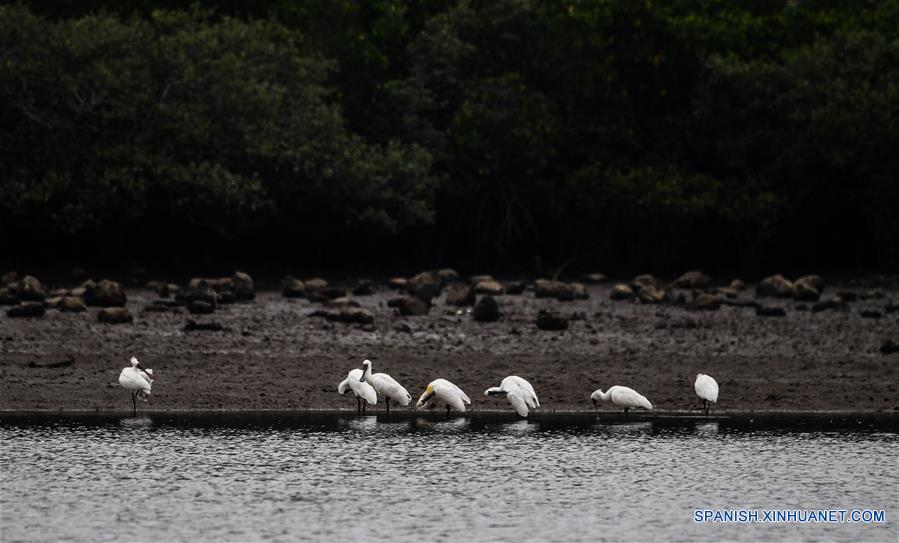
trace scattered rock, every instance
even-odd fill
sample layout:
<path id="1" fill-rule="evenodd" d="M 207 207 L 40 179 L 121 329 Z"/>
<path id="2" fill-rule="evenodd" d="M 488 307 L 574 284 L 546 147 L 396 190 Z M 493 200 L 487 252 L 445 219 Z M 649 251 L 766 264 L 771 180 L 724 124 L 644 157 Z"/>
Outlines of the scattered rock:
<path id="1" fill-rule="evenodd" d="M 654 276 L 650 274 L 643 274 L 634 278 L 631 283 L 631 287 L 636 291 L 642 288 L 648 288 L 650 287 L 657 290 L 659 289 L 661 284 L 659 280 Z"/>
<path id="2" fill-rule="evenodd" d="M 210 314 L 214 312 L 216 308 L 215 305 L 205 301 L 195 300 L 188 303 L 187 310 L 192 314 Z"/>
<path id="3" fill-rule="evenodd" d="M 798 301 L 803 301 L 812 302 L 817 301 L 820 297 L 820 292 L 813 287 L 811 283 L 797 281 L 794 285 L 794 299 Z"/>
<path id="4" fill-rule="evenodd" d="M 155 300 L 143 308 L 143 311 L 148 312 L 178 312 L 179 305 L 177 302 L 166 300 Z"/>
<path id="5" fill-rule="evenodd" d="M 70 294 L 68 289 L 61 288 L 53 291 L 49 294 L 49 297 L 57 298 L 61 298 L 69 295 Z"/>
<path id="6" fill-rule="evenodd" d="M 359 303 L 355 301 L 346 296 L 335 298 L 329 301 L 325 305 L 329 308 L 336 308 L 355 307 L 359 307 Z"/>
<path id="7" fill-rule="evenodd" d="M 38 279 L 29 275 L 27 275 L 19 281 L 17 287 L 17 294 L 19 299 L 23 301 L 30 301 L 37 302 L 45 300 L 47 296 L 46 291 Z"/>
<path id="8" fill-rule="evenodd" d="M 632 288 L 625 284 L 621 283 L 615 285 L 612 290 L 610 294 L 610 299 L 615 301 L 632 300 L 635 298 L 635 294 Z"/>
<path id="9" fill-rule="evenodd" d="M 731 287 L 721 287 L 717 289 L 718 294 L 724 295 L 727 298 L 732 299 L 736 299 L 739 295 L 739 291 Z"/>
<path id="10" fill-rule="evenodd" d="M 494 280 L 489 280 L 485 281 L 481 281 L 475 285 L 475 290 L 476 294 L 484 294 L 492 296 L 502 295 L 504 292 L 504 287 L 498 282 Z"/>
<path id="11" fill-rule="evenodd" d="M 821 276 L 812 274 L 801 277 L 794 282 L 794 285 L 804 284 L 810 287 L 819 293 L 823 293 L 825 286 L 825 281 Z"/>
<path id="12" fill-rule="evenodd" d="M 590 273 L 583 276 L 584 282 L 590 284 L 599 284 L 604 282 L 608 279 L 604 274 L 600 273 Z"/>
<path id="13" fill-rule="evenodd" d="M 899 341 L 898 341 L 891 338 L 884 341 L 880 348 L 880 352 L 885 355 L 891 354 L 899 352 Z"/>
<path id="14" fill-rule="evenodd" d="M 0 287 L 7 286 L 15 284 L 18 280 L 18 276 L 16 272 L 11 271 L 4 274 L 0 279 Z"/>
<path id="15" fill-rule="evenodd" d="M 192 281 L 187 287 L 180 291 L 175 296 L 175 300 L 180 303 L 185 305 L 197 301 L 206 303 L 212 305 L 213 307 L 217 305 L 218 295 L 212 286 L 208 284 L 204 279 L 198 282 Z"/>
<path id="16" fill-rule="evenodd" d="M 848 306 L 842 298 L 838 296 L 834 296 L 819 301 L 813 304 L 811 308 L 812 312 L 818 312 L 828 310 L 847 310 Z"/>
<path id="17" fill-rule="evenodd" d="M 768 317 L 782 317 L 786 316 L 786 312 L 784 308 L 779 306 L 761 306 L 757 307 L 755 311 L 757 316 Z"/>
<path id="18" fill-rule="evenodd" d="M 446 284 L 450 282 L 459 280 L 460 276 L 454 269 L 445 268 L 436 271 L 435 274 L 440 282 L 443 284 Z"/>
<path id="19" fill-rule="evenodd" d="M 114 281 L 104 279 L 100 283 L 94 284 L 86 282 L 83 286 L 86 289 L 84 295 L 84 300 L 87 306 L 96 307 L 124 307 L 126 303 L 127 299 L 126 295 L 121 285 Z"/>
<path id="20" fill-rule="evenodd" d="M 738 292 L 742 292 L 742 291 L 746 290 L 747 286 L 746 286 L 745 282 L 738 278 L 732 280 L 728 287 Z"/>
<path id="21" fill-rule="evenodd" d="M 217 293 L 217 304 L 225 305 L 230 304 L 236 303 L 238 300 L 238 298 L 234 291 L 227 290 Z"/>
<path id="22" fill-rule="evenodd" d="M 526 290 L 527 286 L 526 282 L 521 281 L 518 281 L 507 284 L 505 288 L 505 293 L 509 295 L 520 295 Z"/>
<path id="23" fill-rule="evenodd" d="M 233 292 L 237 300 L 242 301 L 251 300 L 255 298 L 254 282 L 250 275 L 241 271 L 235 271 L 231 278 L 231 282 L 233 286 Z"/>
<path id="24" fill-rule="evenodd" d="M 875 310 L 860 310 L 859 313 L 861 317 L 865 318 L 874 319 L 878 319 L 882 318 L 883 314 L 879 311 Z"/>
<path id="25" fill-rule="evenodd" d="M 7 316 L 11 318 L 31 318 L 43 316 L 46 312 L 46 308 L 42 302 L 26 302 L 12 307 L 6 311 Z"/>
<path id="26" fill-rule="evenodd" d="M 711 284 L 711 278 L 707 275 L 700 271 L 696 270 L 686 272 L 672 283 L 672 288 L 695 289 L 705 289 Z"/>
<path id="27" fill-rule="evenodd" d="M 718 310 L 721 306 L 721 299 L 715 295 L 704 293 L 695 297 L 692 303 L 692 308 L 696 310 Z"/>
<path id="28" fill-rule="evenodd" d="M 47 369 L 52 368 L 58 368 L 67 367 L 71 365 L 75 362 L 75 358 L 71 355 L 67 355 L 64 359 L 60 360 L 42 361 L 41 362 L 35 361 L 30 361 L 27 366 L 31 368 L 43 368 Z"/>
<path id="29" fill-rule="evenodd" d="M 411 296 L 404 296 L 406 297 L 396 298 L 388 302 L 388 306 L 396 308 L 401 316 L 418 316 L 427 315 L 431 305 L 417 297 Z"/>
<path id="30" fill-rule="evenodd" d="M 563 316 L 555 312 L 544 310 L 540 310 L 536 319 L 536 325 L 539 330 L 558 331 L 566 330 L 569 326 L 569 320 Z"/>
<path id="31" fill-rule="evenodd" d="M 86 306 L 82 299 L 74 296 L 65 296 L 59 302 L 58 306 L 61 311 L 68 312 L 82 312 L 86 310 Z"/>
<path id="32" fill-rule="evenodd" d="M 361 308 L 349 307 L 339 311 L 317 310 L 309 316 L 316 317 L 321 317 L 332 322 L 338 322 L 348 324 L 361 324 L 365 325 L 374 323 L 374 315 L 370 312 Z"/>
<path id="33" fill-rule="evenodd" d="M 412 295 L 426 302 L 430 302 L 431 299 L 439 297 L 442 290 L 442 285 L 436 275 L 430 272 L 421 272 L 408 280 L 406 290 Z"/>
<path id="34" fill-rule="evenodd" d="M 456 283 L 449 286 L 446 292 L 445 304 L 460 307 L 465 306 L 471 306 L 475 304 L 476 298 L 475 288 L 461 283 Z"/>
<path id="35" fill-rule="evenodd" d="M 4 287 L 0 289 L 0 305 L 15 305 L 19 303 L 19 300 L 16 292 L 15 287 Z"/>
<path id="36" fill-rule="evenodd" d="M 652 304 L 656 304 L 664 302 L 666 298 L 666 292 L 648 285 L 647 286 L 639 287 L 636 293 L 637 298 L 643 303 Z"/>
<path id="37" fill-rule="evenodd" d="M 371 281 L 365 280 L 361 280 L 353 290 L 352 293 L 355 296 L 369 296 L 375 293 L 374 286 Z"/>
<path id="38" fill-rule="evenodd" d="M 286 275 L 280 282 L 282 294 L 283 297 L 290 298 L 300 298 L 306 296 L 306 288 L 304 282 L 290 275 Z"/>
<path id="39" fill-rule="evenodd" d="M 312 292 L 322 290 L 328 288 L 328 282 L 320 277 L 314 277 L 304 281 L 305 288 L 307 292 Z"/>
<path id="40" fill-rule="evenodd" d="M 764 278 L 756 288 L 756 296 L 761 297 L 792 298 L 794 294 L 794 285 L 780 274 Z"/>
<path id="41" fill-rule="evenodd" d="M 499 320 L 501 315 L 498 304 L 495 298 L 491 296 L 483 296 L 478 302 L 472 311 L 473 320 L 480 322 L 494 322 Z"/>
<path id="42" fill-rule="evenodd" d="M 394 277 L 389 279 L 388 284 L 391 289 L 403 291 L 406 290 L 408 282 L 405 278 L 398 277 Z"/>
<path id="43" fill-rule="evenodd" d="M 213 332 L 227 331 L 227 328 L 217 322 L 212 321 L 206 322 L 199 322 L 192 320 L 188 320 L 182 331 L 215 331 Z"/>
<path id="44" fill-rule="evenodd" d="M 559 281 L 543 279 L 537 279 L 534 284 L 534 292 L 536 298 L 554 298 L 562 300 L 574 300 L 574 294 L 569 285 L 563 282 Z"/>
<path id="45" fill-rule="evenodd" d="M 481 282 L 486 281 L 495 281 L 495 279 L 490 275 L 481 274 L 483 275 L 473 275 L 468 278 L 470 285 L 476 285 Z"/>
<path id="46" fill-rule="evenodd" d="M 97 315 L 97 320 L 100 322 L 110 324 L 124 324 L 133 322 L 133 317 L 127 310 L 121 307 L 108 307 L 100 310 Z"/>
<path id="47" fill-rule="evenodd" d="M 568 285 L 575 299 L 579 299 L 584 300 L 589 299 L 589 293 L 585 285 L 581 283 L 571 283 Z"/>

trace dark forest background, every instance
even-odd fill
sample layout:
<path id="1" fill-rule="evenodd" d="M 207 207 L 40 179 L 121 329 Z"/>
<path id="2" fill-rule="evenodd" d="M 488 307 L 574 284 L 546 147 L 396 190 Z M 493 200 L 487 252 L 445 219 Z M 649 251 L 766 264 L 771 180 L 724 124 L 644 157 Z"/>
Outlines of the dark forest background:
<path id="1" fill-rule="evenodd" d="M 377 270 L 445 265 L 493 272 L 555 267 L 573 258 L 572 267 L 618 273 L 704 268 L 708 271 L 892 270 L 899 264 L 899 1 L 712 0 L 620 1 L 288 0 L 183 2 L 127 0 L 34 1 L 0 6 L 0 259 L 14 262 L 139 262 L 162 266 L 233 262 L 251 269 L 261 262 L 347 270 Z"/>

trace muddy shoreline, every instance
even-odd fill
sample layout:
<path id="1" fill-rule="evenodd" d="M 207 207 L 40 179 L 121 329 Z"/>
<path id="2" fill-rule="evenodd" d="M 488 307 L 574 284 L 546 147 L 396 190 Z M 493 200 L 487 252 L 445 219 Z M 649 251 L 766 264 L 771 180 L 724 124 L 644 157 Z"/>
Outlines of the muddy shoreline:
<path id="1" fill-rule="evenodd" d="M 150 402 L 139 407 L 158 412 L 177 410 L 354 410 L 355 400 L 336 394 L 337 384 L 366 357 L 374 360 L 374 370 L 392 374 L 416 399 L 430 380 L 440 377 L 453 381 L 471 396 L 475 413 L 507 410 L 504 400 L 483 397 L 483 391 L 511 373 L 523 376 L 536 387 L 544 413 L 591 410 L 589 395 L 594 389 L 619 384 L 640 390 L 661 412 L 694 411 L 700 406 L 691 386 L 698 371 L 715 376 L 720 385 L 719 412 L 899 412 L 899 354 L 883 355 L 878 350 L 884 340 L 899 333 L 896 313 L 868 319 L 861 312 L 882 310 L 887 301 L 899 298 L 896 291 L 885 290 L 885 298 L 856 301 L 845 311 L 808 311 L 808 305 L 790 300 L 766 300 L 764 304 L 784 307 L 785 317 L 759 317 L 751 307 L 725 306 L 716 311 L 691 311 L 682 306 L 610 301 L 611 284 L 588 285 L 589 299 L 565 302 L 535 298 L 533 291 L 496 297 L 503 317 L 497 322 L 476 323 L 466 309 L 448 306 L 439 298 L 427 316 L 399 316 L 386 303 L 397 294 L 381 284 L 373 295 L 352 298 L 374 316 L 374 324 L 341 324 L 311 315 L 323 306 L 303 298 L 288 299 L 273 291 L 258 292 L 254 301 L 220 306 L 213 315 L 195 316 L 180 308 L 158 313 L 144 310 L 158 297 L 150 289 L 127 289 L 127 309 L 135 316 L 132 324 L 110 325 L 97 322 L 95 308 L 83 313 L 50 312 L 38 319 L 12 319 L 0 314 L 0 410 L 124 411 L 131 401 L 117 383 L 118 373 L 132 354 L 158 374 Z M 568 331 L 538 331 L 533 321 L 541 308 L 573 317 Z M 187 320 L 219 323 L 224 331 L 184 331 Z M 750 287 L 739 299 L 755 300 Z"/>

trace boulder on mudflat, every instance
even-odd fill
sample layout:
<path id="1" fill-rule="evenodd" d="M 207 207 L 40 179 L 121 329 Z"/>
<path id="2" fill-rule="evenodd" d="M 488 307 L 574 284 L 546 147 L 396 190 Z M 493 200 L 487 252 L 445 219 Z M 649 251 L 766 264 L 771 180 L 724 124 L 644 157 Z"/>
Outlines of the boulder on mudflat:
<path id="1" fill-rule="evenodd" d="M 658 278 L 650 274 L 640 274 L 631 281 L 631 286 L 636 291 L 642 288 L 646 288 L 651 287 L 657 290 L 661 288 L 661 283 Z"/>
<path id="2" fill-rule="evenodd" d="M 709 287 L 711 283 L 711 279 L 709 276 L 698 270 L 693 270 L 683 274 L 671 284 L 671 288 L 694 289 L 704 289 Z"/>
<path id="3" fill-rule="evenodd" d="M 133 322 L 133 317 L 124 307 L 107 307 L 100 310 L 97 315 L 97 321 L 108 324 L 124 324 Z"/>
<path id="4" fill-rule="evenodd" d="M 527 286 L 526 282 L 520 281 L 508 283 L 505 287 L 505 293 L 509 295 L 520 295 L 526 290 Z"/>
<path id="5" fill-rule="evenodd" d="M 642 286 L 637 285 L 636 292 L 637 299 L 642 303 L 651 304 L 658 304 L 664 302 L 666 299 L 666 292 L 650 285 Z"/>
<path id="6" fill-rule="evenodd" d="M 388 284 L 391 289 L 396 290 L 404 291 L 406 289 L 408 282 L 406 278 L 398 277 L 393 277 L 388 280 Z"/>
<path id="7" fill-rule="evenodd" d="M 476 300 L 476 295 L 475 288 L 466 284 L 460 283 L 454 283 L 449 286 L 446 291 L 445 304 L 453 306 L 471 306 L 475 304 Z"/>
<path id="8" fill-rule="evenodd" d="M 450 282 L 459 280 L 460 276 L 456 270 L 449 268 L 444 268 L 438 270 L 434 272 L 439 281 L 443 284 L 446 284 Z"/>
<path id="9" fill-rule="evenodd" d="M 43 286 L 38 279 L 29 275 L 27 275 L 17 282 L 17 294 L 19 299 L 25 301 L 42 301 L 46 299 L 47 293 Z"/>
<path id="10" fill-rule="evenodd" d="M 367 310 L 356 307 L 347 307 L 337 311 L 333 310 L 318 310 L 309 315 L 315 317 L 322 317 L 329 321 L 350 324 L 373 324 L 374 320 L 374 315 Z"/>
<path id="11" fill-rule="evenodd" d="M 407 280 L 406 290 L 412 295 L 419 298 L 424 301 L 429 302 L 434 298 L 439 297 L 442 290 L 442 284 L 435 274 L 428 272 L 422 272 Z"/>
<path id="12" fill-rule="evenodd" d="M 327 281 L 319 277 L 313 277 L 303 281 L 307 293 L 321 290 L 325 289 L 329 286 Z"/>
<path id="13" fill-rule="evenodd" d="M 695 296 L 690 307 L 695 310 L 718 310 L 721 306 L 721 299 L 716 295 L 705 293 Z"/>
<path id="14" fill-rule="evenodd" d="M 468 281 L 471 285 L 475 285 L 483 281 L 496 281 L 491 275 L 485 274 L 481 274 L 479 275 L 475 275 L 469 276 Z"/>
<path id="15" fill-rule="evenodd" d="M 755 311 L 757 316 L 766 317 L 782 317 L 786 316 L 786 312 L 784 308 L 779 306 L 761 306 L 757 307 Z"/>
<path id="16" fill-rule="evenodd" d="M 6 311 L 7 316 L 11 318 L 28 318 L 41 317 L 47 312 L 43 302 L 24 302 L 20 304 L 12 307 Z"/>
<path id="17" fill-rule="evenodd" d="M 793 298 L 798 301 L 814 302 L 820 298 L 820 292 L 811 285 L 810 283 L 797 281 L 793 284 L 794 288 Z"/>
<path id="18" fill-rule="evenodd" d="M 85 287 L 84 300 L 87 306 L 96 307 L 124 307 L 126 303 L 127 299 L 125 292 L 120 284 L 111 280 L 105 279 L 95 284 L 87 282 L 81 286 Z"/>
<path id="19" fill-rule="evenodd" d="M 198 300 L 194 300 L 189 302 L 187 306 L 188 311 L 192 314 L 210 314 L 214 312 L 216 308 L 214 304 L 204 301 Z"/>
<path id="20" fill-rule="evenodd" d="M 566 330 L 569 326 L 569 319 L 556 312 L 545 310 L 539 310 L 536 320 L 537 329 L 549 331 L 559 331 Z"/>
<path id="21" fill-rule="evenodd" d="M 237 300 L 242 301 L 251 300 L 255 298 L 254 282 L 250 275 L 241 271 L 235 271 L 231 278 L 231 282 L 233 287 L 233 292 Z"/>
<path id="22" fill-rule="evenodd" d="M 65 296 L 59 302 L 58 306 L 61 311 L 68 312 L 81 312 L 86 310 L 86 306 L 81 298 L 72 296 Z"/>
<path id="23" fill-rule="evenodd" d="M 781 275 L 779 274 L 763 279 L 756 287 L 756 296 L 761 297 L 790 298 L 794 297 L 795 288 L 792 282 L 788 280 Z"/>
<path id="24" fill-rule="evenodd" d="M 306 288 L 304 282 L 290 275 L 286 275 L 280 282 L 282 296 L 288 298 L 300 298 L 306 296 Z"/>
<path id="25" fill-rule="evenodd" d="M 10 271 L 0 276 L 0 287 L 12 285 L 18 281 L 18 277 L 17 273 L 13 271 Z"/>
<path id="26" fill-rule="evenodd" d="M 478 283 L 474 286 L 476 294 L 483 294 L 493 296 L 502 295 L 504 292 L 504 288 L 498 281 L 492 280 L 486 280 Z"/>
<path id="27" fill-rule="evenodd" d="M 351 293 L 355 296 L 369 296 L 374 294 L 375 290 L 374 285 L 371 281 L 367 280 L 360 280 L 357 284 Z"/>
<path id="28" fill-rule="evenodd" d="M 217 305 L 219 296 L 213 287 L 204 280 L 198 282 L 192 281 L 188 286 L 176 293 L 175 298 L 176 302 L 187 305 L 195 301 L 199 301 L 207 303 L 214 306 Z"/>
<path id="29" fill-rule="evenodd" d="M 329 300 L 326 304 L 325 302 L 325 307 L 332 308 L 359 307 L 359 303 L 347 296 L 342 296 Z"/>
<path id="30" fill-rule="evenodd" d="M 536 298 L 554 298 L 560 301 L 569 301 L 573 300 L 577 297 L 574 288 L 570 285 L 561 281 L 545 279 L 537 279 L 534 283 L 534 294 Z M 586 289 L 580 286 L 584 294 L 586 294 Z"/>
<path id="31" fill-rule="evenodd" d="M 621 283 L 614 285 L 611 291 L 610 295 L 610 299 L 617 301 L 632 300 L 635 298 L 635 294 L 632 288 L 628 285 Z"/>
<path id="32" fill-rule="evenodd" d="M 307 297 L 312 302 L 325 304 L 333 300 L 340 298 L 347 297 L 347 291 L 343 288 L 330 286 L 325 288 L 311 291 L 308 291 L 308 284 L 307 286 Z"/>
<path id="33" fill-rule="evenodd" d="M 824 292 L 825 286 L 825 282 L 823 278 L 818 275 L 812 274 L 803 276 L 794 281 L 794 285 L 803 284 L 807 285 L 817 291 L 819 294 Z"/>
<path id="34" fill-rule="evenodd" d="M 494 322 L 500 320 L 501 314 L 497 301 L 493 296 L 483 296 L 477 303 L 472 311 L 472 316 L 475 321 L 480 322 Z"/>
<path id="35" fill-rule="evenodd" d="M 848 304 L 840 296 L 831 296 L 831 297 L 823 299 L 812 305 L 811 309 L 813 312 L 817 312 L 829 310 L 834 310 L 843 311 L 848 310 Z"/>
<path id="36" fill-rule="evenodd" d="M 583 276 L 584 282 L 588 284 L 599 284 L 604 282 L 608 279 L 604 274 L 600 273 L 588 273 Z"/>
<path id="37" fill-rule="evenodd" d="M 569 287 L 575 299 L 585 300 L 589 298 L 589 292 L 584 284 L 575 282 L 576 283 L 570 283 Z"/>
<path id="38" fill-rule="evenodd" d="M 400 315 L 407 316 L 418 316 L 427 315 L 430 309 L 430 304 L 419 298 L 414 296 L 403 296 L 405 297 L 395 298 L 387 302 L 388 307 L 396 308 Z"/>
<path id="39" fill-rule="evenodd" d="M 212 331 L 214 332 L 227 331 L 228 329 L 219 323 L 212 321 L 207 321 L 199 322 L 189 319 L 183 329 L 184 332 L 197 331 Z"/>
<path id="40" fill-rule="evenodd" d="M 734 290 L 740 292 L 746 290 L 747 286 L 745 282 L 738 278 L 734 278 L 730 283 L 728 287 Z"/>

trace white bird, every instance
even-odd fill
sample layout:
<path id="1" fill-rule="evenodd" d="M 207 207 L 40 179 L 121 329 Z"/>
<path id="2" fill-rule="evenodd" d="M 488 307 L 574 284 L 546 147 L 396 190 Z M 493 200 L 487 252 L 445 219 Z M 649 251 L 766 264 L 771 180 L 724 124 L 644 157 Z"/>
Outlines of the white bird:
<path id="1" fill-rule="evenodd" d="M 428 405 L 435 407 L 445 406 L 447 417 L 449 417 L 450 409 L 455 409 L 460 412 L 465 412 L 465 404 L 471 405 L 471 401 L 467 395 L 456 385 L 444 379 L 436 379 L 429 384 L 424 392 L 419 399 L 416 405 L 416 409 L 421 409 Z"/>
<path id="2" fill-rule="evenodd" d="M 630 408 L 643 408 L 648 410 L 652 410 L 652 406 L 648 399 L 631 388 L 622 386 L 613 386 L 604 393 L 600 388 L 592 393 L 591 398 L 595 408 L 599 400 L 610 401 L 615 405 L 623 407 L 626 419 Z"/>
<path id="3" fill-rule="evenodd" d="M 371 368 L 372 362 L 367 359 L 363 361 L 363 375 L 361 380 L 371 385 L 379 396 L 385 398 L 387 413 L 389 416 L 390 404 L 391 399 L 402 406 L 408 406 L 412 398 L 408 391 L 389 375 L 384 373 L 372 373 Z"/>
<path id="4" fill-rule="evenodd" d="M 707 417 L 710 410 L 710 403 L 716 403 L 719 392 L 719 387 L 715 379 L 708 375 L 699 373 L 697 376 L 694 385 L 695 393 L 703 400 Z"/>
<path id="5" fill-rule="evenodd" d="M 151 392 L 152 383 L 154 378 L 152 369 L 145 369 L 135 357 L 130 358 L 131 366 L 123 369 L 120 374 L 119 378 L 119 382 L 122 387 L 131 392 L 133 407 L 133 415 L 136 415 L 136 401 L 137 397 L 142 395 L 145 402 Z"/>
<path id="6" fill-rule="evenodd" d="M 341 394 L 345 394 L 348 390 L 352 390 L 357 400 L 357 413 L 364 413 L 366 403 L 375 405 L 377 401 L 377 395 L 375 389 L 369 384 L 362 381 L 363 377 L 363 370 L 359 369 L 353 369 L 348 374 L 347 378 L 340 383 L 337 390 Z"/>
<path id="7" fill-rule="evenodd" d="M 522 378 L 517 376 L 508 376 L 502 380 L 499 387 L 491 387 L 485 391 L 485 396 L 491 396 L 496 395 L 505 397 L 521 417 L 528 417 L 529 409 L 534 409 L 539 407 L 539 401 L 533 387 L 529 382 Z"/>

